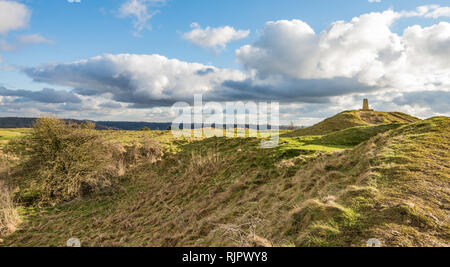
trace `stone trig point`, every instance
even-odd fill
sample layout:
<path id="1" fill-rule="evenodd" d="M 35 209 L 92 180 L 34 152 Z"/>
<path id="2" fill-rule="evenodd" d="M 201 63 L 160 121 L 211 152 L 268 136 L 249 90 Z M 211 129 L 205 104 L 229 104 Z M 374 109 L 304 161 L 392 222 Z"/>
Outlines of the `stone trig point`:
<path id="1" fill-rule="evenodd" d="M 363 107 L 361 111 L 374 111 L 374 110 L 369 108 L 369 103 L 368 99 L 364 99 L 363 102 Z"/>

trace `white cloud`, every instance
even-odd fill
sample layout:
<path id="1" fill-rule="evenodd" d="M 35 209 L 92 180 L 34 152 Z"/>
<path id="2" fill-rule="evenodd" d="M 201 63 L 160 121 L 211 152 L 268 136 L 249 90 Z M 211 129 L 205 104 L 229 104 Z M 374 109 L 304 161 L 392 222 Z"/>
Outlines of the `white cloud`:
<path id="1" fill-rule="evenodd" d="M 237 49 L 236 56 L 247 72 L 219 68 L 202 64 L 185 62 L 156 55 L 106 55 L 72 63 L 45 65 L 41 67 L 26 69 L 25 73 L 36 81 L 75 89 L 71 92 L 80 99 L 82 103 L 40 103 L 24 105 L 9 96 L 4 96 L 0 114 L 35 114 L 38 110 L 42 112 L 53 111 L 66 117 L 99 119 L 150 120 L 170 121 L 170 115 L 166 107 L 177 101 L 190 101 L 194 93 L 203 93 L 205 101 L 252 100 L 281 100 L 282 123 L 295 122 L 299 125 L 312 123 L 343 110 L 360 108 L 362 99 L 369 98 L 372 106 L 378 110 L 401 111 L 422 117 L 438 115 L 449 115 L 448 103 L 450 96 L 450 22 L 440 22 L 428 27 L 412 26 L 399 33 L 392 32 L 391 27 L 396 21 L 404 17 L 418 16 L 431 18 L 445 16 L 447 8 L 438 6 L 424 6 L 411 11 L 396 12 L 392 10 L 365 14 L 348 21 L 337 21 L 321 32 L 316 32 L 306 23 L 300 20 L 283 20 L 266 23 L 257 42 Z M 41 99 L 41 95 L 51 91 L 43 91 L 38 94 L 20 93 L 22 97 Z M 20 92 L 4 91 L 4 94 L 16 95 Z M 192 28 L 202 30 L 198 24 L 193 24 Z M 161 107 L 150 111 L 144 107 Z M 211 46 L 222 47 L 218 42 Z"/>
<path id="2" fill-rule="evenodd" d="M 443 7 L 439 6 L 441 5 L 423 5 L 425 6 L 420 6 L 415 9 L 417 10 L 411 11 L 403 11 L 399 13 L 400 18 L 401 17 L 420 17 L 431 18 L 436 19 L 442 17 L 450 17 L 450 7 L 447 6 Z"/>
<path id="3" fill-rule="evenodd" d="M 151 28 L 147 23 L 153 16 L 159 13 L 159 10 L 151 10 L 151 6 L 165 3 L 167 0 L 128 0 L 122 4 L 119 10 L 119 15 L 122 17 L 132 17 L 134 26 L 137 32 L 137 34 L 146 28 Z"/>
<path id="4" fill-rule="evenodd" d="M 66 0 L 70 3 L 81 3 L 81 0 Z"/>
<path id="5" fill-rule="evenodd" d="M 24 28 L 28 25 L 29 19 L 30 21 L 31 12 L 26 6 L 20 3 L 12 1 L 8 1 L 0 0 L 0 34 L 6 34 L 11 31 L 19 29 Z"/>
<path id="6" fill-rule="evenodd" d="M 8 42 L 4 40 L 0 40 L 0 51 L 16 51 L 20 49 L 24 46 L 30 45 L 45 44 L 51 44 L 54 42 L 52 41 L 47 39 L 41 35 L 39 34 L 27 34 L 25 35 L 21 35 L 17 36 L 13 42 Z"/>
<path id="7" fill-rule="evenodd" d="M 143 55 L 121 54 L 119 55 L 105 55 L 73 63 L 51 65 L 38 68 L 30 68 L 25 72 L 36 81 L 56 85 L 68 86 L 76 89 L 77 94 L 89 96 L 108 95 L 114 100 L 132 104 L 138 107 L 161 106 L 171 105 L 175 102 L 191 100 L 192 96 L 197 93 L 208 94 L 215 93 L 225 80 L 243 80 L 246 76 L 237 70 L 221 69 L 197 63 L 190 63 L 164 57 L 159 55 Z"/>
<path id="8" fill-rule="evenodd" d="M 281 75 L 285 79 L 329 79 L 342 77 L 355 79 L 361 83 L 379 88 L 386 88 L 406 90 L 421 90 L 450 89 L 450 24 L 445 22 L 426 28 L 416 26 L 406 29 L 403 35 L 398 35 L 390 30 L 391 24 L 405 14 L 389 10 L 382 13 L 372 13 L 362 15 L 348 22 L 340 21 L 335 22 L 326 30 L 318 35 L 305 23 L 300 20 L 268 22 L 263 29 L 260 39 L 251 45 L 244 46 L 236 51 L 238 61 L 242 63 L 250 73 L 255 73 L 255 80 L 269 80 Z M 423 14 L 429 14 L 429 10 Z"/>
<path id="9" fill-rule="evenodd" d="M 229 42 L 239 40 L 245 38 L 250 34 L 250 30 L 237 30 L 232 27 L 228 26 L 219 27 L 215 28 L 207 27 L 202 29 L 199 24 L 195 22 L 191 24 L 192 31 L 185 33 L 183 36 L 184 39 L 198 46 L 205 47 L 216 48 L 225 48 Z"/>
<path id="10" fill-rule="evenodd" d="M 27 35 L 22 35 L 17 37 L 17 41 L 22 44 L 38 44 L 45 43 L 49 44 L 53 42 L 40 35 L 41 34 L 29 34 Z"/>
<path id="11" fill-rule="evenodd" d="M 441 7 L 437 8 L 425 15 L 425 17 L 429 18 L 433 18 L 435 19 L 441 17 L 450 17 L 450 7 Z"/>
<path id="12" fill-rule="evenodd" d="M 26 45 L 44 43 L 51 43 L 51 41 L 38 34 L 19 35 L 15 37 L 15 41 L 8 41 L 8 38 L 7 34 L 11 31 L 18 30 L 27 27 L 31 16 L 31 11 L 23 4 L 17 2 L 11 1 L 0 0 L 0 34 L 4 34 L 3 38 L 0 38 L 0 51 L 15 51 Z"/>

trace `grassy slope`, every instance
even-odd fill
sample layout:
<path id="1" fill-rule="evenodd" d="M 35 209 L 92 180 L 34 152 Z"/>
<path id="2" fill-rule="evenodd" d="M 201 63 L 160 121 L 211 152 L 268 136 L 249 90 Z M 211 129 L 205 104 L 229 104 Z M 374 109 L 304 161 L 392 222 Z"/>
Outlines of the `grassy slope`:
<path id="1" fill-rule="evenodd" d="M 398 128 L 405 124 L 382 124 L 384 125 L 372 126 L 360 126 L 346 129 L 330 133 L 324 136 L 317 140 L 317 143 L 321 144 L 330 145 L 334 145 L 355 146 L 360 144 L 381 133 L 387 132 L 387 131 Z"/>
<path id="2" fill-rule="evenodd" d="M 184 144 L 178 154 L 170 154 L 157 164 L 149 164 L 130 174 L 119 189 L 51 208 L 21 210 L 25 220 L 22 229 L 5 239 L 3 246 L 63 246 L 69 237 L 79 237 L 85 246 L 226 246 L 234 245 L 247 246 L 257 245 L 297 246 L 364 246 L 368 238 L 378 238 L 387 246 L 435 246 L 450 245 L 450 191 L 450 122 L 449 118 L 434 118 L 428 120 L 400 127 L 371 139 L 353 149 L 329 153 L 305 151 L 299 155 L 287 155 L 278 150 L 261 150 L 257 139 L 207 139 Z"/>
<path id="3" fill-rule="evenodd" d="M 349 128 L 360 126 L 370 126 L 386 124 L 410 123 L 419 121 L 419 119 L 403 113 L 397 112 L 386 112 L 372 111 L 368 112 L 355 110 L 353 111 L 345 111 L 323 121 L 313 126 L 295 131 L 284 135 L 284 136 L 288 137 L 305 136 L 324 135 Z"/>
<path id="4" fill-rule="evenodd" d="M 345 149 L 352 148 L 364 142 L 377 135 L 402 126 L 403 124 L 381 124 L 383 125 L 371 126 L 359 126 L 337 131 L 321 136 L 303 136 L 287 137 L 283 134 L 280 140 L 283 145 L 281 149 L 284 150 L 300 150 L 323 151 L 327 152 Z"/>

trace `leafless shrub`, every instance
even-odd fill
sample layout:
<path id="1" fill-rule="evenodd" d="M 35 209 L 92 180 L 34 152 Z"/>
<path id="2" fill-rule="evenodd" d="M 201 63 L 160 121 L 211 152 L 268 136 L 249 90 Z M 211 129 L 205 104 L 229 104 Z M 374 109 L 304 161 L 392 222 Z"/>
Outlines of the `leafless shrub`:
<path id="1" fill-rule="evenodd" d="M 111 164 L 112 149 L 94 129 L 95 125 L 91 123 L 80 124 L 70 123 L 54 118 L 41 118 L 35 123 L 32 134 L 28 137 L 13 141 L 7 147 L 6 151 L 20 157 L 22 161 L 22 168 L 33 175 L 40 186 L 41 201 L 52 203 L 67 201 L 111 185 L 111 178 L 116 175 L 115 170 Z"/>

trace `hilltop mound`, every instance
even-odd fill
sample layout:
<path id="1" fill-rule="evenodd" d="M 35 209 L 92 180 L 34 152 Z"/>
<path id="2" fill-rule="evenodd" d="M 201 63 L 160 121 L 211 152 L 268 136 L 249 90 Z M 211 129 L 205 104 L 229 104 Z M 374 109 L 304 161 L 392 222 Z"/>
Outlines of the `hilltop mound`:
<path id="1" fill-rule="evenodd" d="M 371 126 L 387 124 L 411 123 L 419 121 L 419 119 L 403 113 L 397 112 L 362 111 L 358 110 L 352 111 L 345 111 L 327 119 L 313 126 L 292 132 L 285 135 L 287 137 L 315 135 L 324 135 L 349 128 L 360 126 Z"/>
<path id="2" fill-rule="evenodd" d="M 145 165 L 129 175 L 120 192 L 92 196 L 39 212 L 33 209 L 19 231 L 4 239 L 4 246 L 64 246 L 69 235 L 79 238 L 84 246 L 309 246 L 365 246 L 368 239 L 377 238 L 386 246 L 450 246 L 450 153 L 450 118 L 440 117 L 398 127 L 376 136 L 353 149 L 330 153 L 306 153 L 295 158 L 280 158 L 276 150 L 261 150 L 257 139 L 234 139 L 212 138 L 184 144 L 180 152 L 166 155 L 159 163 Z"/>

